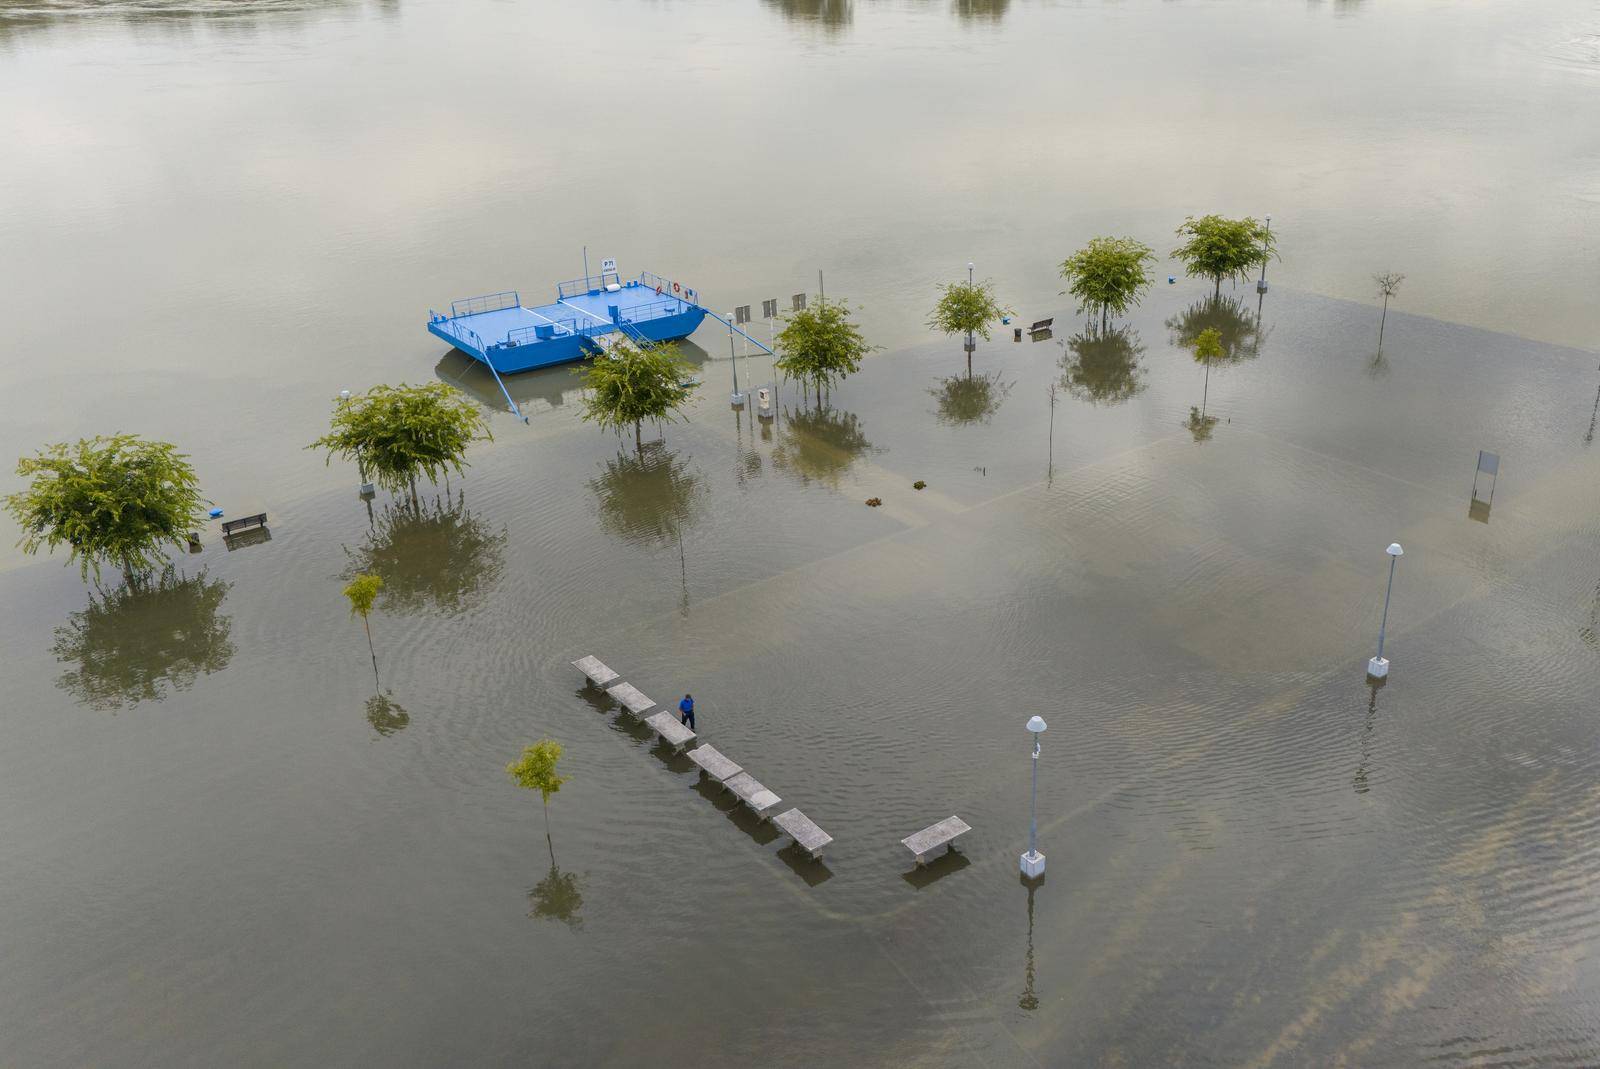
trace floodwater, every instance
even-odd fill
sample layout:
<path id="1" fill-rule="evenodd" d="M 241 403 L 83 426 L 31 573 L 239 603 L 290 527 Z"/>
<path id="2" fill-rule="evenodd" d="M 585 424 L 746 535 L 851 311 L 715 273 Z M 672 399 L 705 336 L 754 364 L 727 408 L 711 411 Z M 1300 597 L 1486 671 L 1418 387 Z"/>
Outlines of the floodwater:
<path id="1" fill-rule="evenodd" d="M 118 429 L 179 441 L 231 516 L 266 509 L 271 534 L 203 548 L 145 594 L 87 591 L 74 570 L 0 550 L 0 1065 L 436 1064 L 621 1065 L 1589 1065 L 1600 1063 L 1599 455 L 1600 311 L 1600 25 L 1592 4 L 851 2 L 499 4 L 495 3 L 7 3 L 0 7 L 1 453 Z M 493 386 L 423 332 L 427 307 L 510 286 L 537 297 L 580 270 L 588 254 L 682 277 L 729 307 L 825 285 L 855 301 L 880 352 L 820 407 L 787 387 L 770 425 L 729 409 L 727 339 L 708 329 L 694 340 L 706 385 L 689 416 L 637 453 L 582 422 L 565 368 L 513 380 L 531 424 L 494 412 L 495 441 L 417 510 L 356 499 L 354 472 L 305 451 L 338 388 L 443 377 L 494 403 Z M 1053 265 L 1092 233 L 1133 233 L 1162 250 L 1185 213 L 1270 211 L 1283 240 L 1270 294 L 1163 282 L 1118 332 L 1090 335 L 1059 296 Z M 837 838 L 814 865 L 698 779 L 567 665 L 594 652 L 657 700 L 695 692 L 701 733 Z M 922 329 L 932 287 L 972 261 L 1047 338 L 980 342 L 969 379 L 961 346 Z M 558 738 L 569 781 L 542 813 L 501 771 L 525 743 Z M 1015 871 L 1028 834 L 1028 716 L 1045 716 L 1038 826 L 1049 875 L 1030 889 Z M 914 872 L 898 839 L 953 812 L 973 826 L 957 852 Z M 387 578 L 372 628 L 378 675 L 338 589 L 356 568 Z M 1401 541 L 1383 688 L 1366 684 L 1391 540 Z M 1406 272 L 1379 351 L 1369 275 Z M 1222 329 L 1229 358 L 1207 370 L 1183 346 L 1204 325 Z M 1500 483 L 1473 476 L 1478 449 L 1501 455 Z"/>

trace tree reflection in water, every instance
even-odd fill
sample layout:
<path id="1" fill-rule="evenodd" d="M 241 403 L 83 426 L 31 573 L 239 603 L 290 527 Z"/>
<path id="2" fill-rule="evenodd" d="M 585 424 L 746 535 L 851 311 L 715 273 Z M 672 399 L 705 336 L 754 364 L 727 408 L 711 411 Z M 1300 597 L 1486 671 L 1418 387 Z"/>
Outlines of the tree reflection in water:
<path id="1" fill-rule="evenodd" d="M 964 375 L 953 375 L 942 380 L 940 385 L 928 392 L 938 400 L 937 415 L 941 422 L 954 425 L 988 422 L 1001 406 L 1011 390 L 1013 384 L 1001 382 L 998 372 L 975 376 L 969 372 Z"/>
<path id="2" fill-rule="evenodd" d="M 414 508 L 408 503 L 391 503 L 382 509 L 367 540 L 354 551 L 346 550 L 352 562 L 348 574 L 377 574 L 384 580 L 379 602 L 386 611 L 404 615 L 433 609 L 451 616 L 472 608 L 481 596 L 497 584 L 503 571 L 503 550 L 508 537 L 504 528 L 495 531 L 464 507 L 464 495 L 458 491 L 454 501 L 435 497 L 432 503 Z"/>
<path id="3" fill-rule="evenodd" d="M 1097 405 L 1114 406 L 1125 402 L 1146 388 L 1141 376 L 1140 359 L 1145 350 L 1137 332 L 1130 327 L 1124 327 L 1102 331 L 1091 329 L 1081 331 L 1064 342 L 1066 351 L 1062 359 L 1062 384 L 1074 397 Z"/>
<path id="4" fill-rule="evenodd" d="M 547 875 L 527 893 L 531 907 L 529 918 L 555 920 L 566 924 L 574 930 L 582 928 L 583 918 L 578 914 L 583 902 L 581 890 L 582 878 L 579 874 L 558 870 L 553 851 L 553 842 L 547 834 L 547 843 L 550 847 L 551 866 Z"/>
<path id="5" fill-rule="evenodd" d="M 1214 362 L 1217 366 L 1229 366 L 1258 356 L 1264 338 L 1259 326 L 1259 318 L 1251 314 L 1241 297 L 1207 297 L 1195 303 L 1183 312 L 1167 320 L 1165 325 L 1174 335 L 1174 344 L 1183 349 L 1193 350 L 1199 336 L 1205 329 L 1216 329 L 1220 335 L 1224 355 Z"/>
<path id="6" fill-rule="evenodd" d="M 999 23 L 1003 19 L 1010 5 L 1010 0 L 953 0 L 952 10 L 960 21 Z"/>
<path id="7" fill-rule="evenodd" d="M 832 33 L 840 31 L 850 25 L 853 19 L 854 0 L 765 0 L 768 5 L 778 10 L 787 21 L 818 26 Z"/>
<path id="8" fill-rule="evenodd" d="M 126 586 L 91 597 L 88 608 L 71 614 L 66 625 L 55 630 L 52 652 L 58 661 L 73 665 L 57 679 L 57 686 L 91 708 L 113 710 L 145 701 L 162 701 L 170 690 L 187 689 L 200 674 L 211 674 L 227 667 L 236 649 L 230 640 L 231 618 L 218 613 L 231 584 L 206 578 L 204 571 L 191 578 L 182 576 L 170 565 L 159 578 L 136 589 Z"/>
<path id="9" fill-rule="evenodd" d="M 366 717 L 369 723 L 380 736 L 386 737 L 401 731 L 409 725 L 410 717 L 404 708 L 394 701 L 390 695 L 380 693 L 369 698 L 366 703 Z"/>
<path id="10" fill-rule="evenodd" d="M 616 457 L 605 462 L 605 470 L 588 484 L 597 497 L 601 526 L 627 543 L 666 545 L 679 543 L 682 532 L 698 520 L 706 494 L 702 478 L 688 469 L 688 458 L 680 458 L 661 441 L 646 443 L 638 453 L 619 452 Z"/>
<path id="11" fill-rule="evenodd" d="M 797 477 L 804 483 L 818 482 L 836 489 L 841 478 L 860 456 L 873 448 L 860 429 L 858 418 L 852 413 L 828 408 L 809 408 L 791 413 L 785 408 L 783 438 L 773 449 L 772 458 L 776 467 Z"/>

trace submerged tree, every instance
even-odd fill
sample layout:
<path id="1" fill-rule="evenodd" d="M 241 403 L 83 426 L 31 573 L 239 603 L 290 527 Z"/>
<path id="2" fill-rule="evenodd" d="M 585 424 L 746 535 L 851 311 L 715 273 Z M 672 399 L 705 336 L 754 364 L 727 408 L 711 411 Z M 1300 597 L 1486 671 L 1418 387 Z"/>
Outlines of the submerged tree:
<path id="1" fill-rule="evenodd" d="M 1149 267 L 1156 259 L 1150 246 L 1131 238 L 1096 237 L 1062 263 L 1060 273 L 1069 285 L 1065 292 L 1078 299 L 1080 312 L 1087 313 L 1091 320 L 1098 315 L 1101 329 L 1107 329 L 1111 315 L 1121 316 L 1137 305 L 1151 283 Z"/>
<path id="2" fill-rule="evenodd" d="M 518 760 L 507 765 L 506 770 L 515 783 L 522 788 L 540 791 L 544 807 L 545 820 L 548 836 L 548 800 L 551 795 L 558 792 L 567 778 L 557 773 L 557 766 L 563 751 L 561 745 L 553 740 L 546 738 L 526 747 Z"/>
<path id="3" fill-rule="evenodd" d="M 616 343 L 610 351 L 576 371 L 584 380 L 583 419 L 620 433 L 630 425 L 635 431 L 636 448 L 642 450 L 642 423 L 647 419 L 658 426 L 684 419 L 682 410 L 695 388 L 684 384 L 693 378 L 693 367 L 682 358 L 677 347 L 670 343 L 637 343 L 624 340 Z"/>
<path id="4" fill-rule="evenodd" d="M 1127 326 L 1114 330 L 1082 331 L 1065 341 L 1061 383 L 1072 395 L 1091 404 L 1113 406 L 1127 401 L 1144 389 L 1139 361 L 1145 350 L 1136 332 Z"/>
<path id="5" fill-rule="evenodd" d="M 1220 298 L 1220 286 L 1223 279 L 1244 280 L 1253 269 L 1264 265 L 1276 253 L 1276 237 L 1265 224 L 1252 218 L 1229 219 L 1213 213 L 1197 218 L 1189 216 L 1176 232 L 1179 237 L 1188 239 L 1169 254 L 1184 263 L 1187 275 L 1214 279 L 1214 295 Z"/>
<path id="6" fill-rule="evenodd" d="M 113 710 L 141 702 L 163 700 L 170 690 L 186 690 L 199 676 L 225 670 L 235 651 L 231 636 L 231 618 L 218 613 L 231 585 L 205 576 L 181 577 L 170 564 L 155 581 L 136 587 L 125 586 L 105 595 L 91 596 L 88 608 L 71 614 L 66 625 L 55 630 L 52 652 L 58 661 L 72 666 L 58 678 L 56 685 L 90 708 Z"/>
<path id="7" fill-rule="evenodd" d="M 928 391 L 938 402 L 938 417 L 943 422 L 955 425 L 986 423 L 999 409 L 1008 395 L 1013 384 L 1002 382 L 999 372 L 973 377 L 970 372 L 966 375 L 952 375 L 942 380 L 940 386 Z"/>
<path id="8" fill-rule="evenodd" d="M 817 408 L 791 413 L 785 409 L 783 439 L 773 448 L 772 459 L 777 468 L 797 476 L 803 484 L 815 481 L 836 488 L 842 476 L 862 454 L 872 449 L 872 443 L 866 439 L 857 417 L 852 413 L 840 410 Z"/>
<path id="9" fill-rule="evenodd" d="M 927 321 L 929 327 L 948 336 L 965 335 L 970 345 L 974 335 L 989 341 L 993 323 L 1013 313 L 996 298 L 992 280 L 986 280 L 980 283 L 952 283 L 939 287 L 940 295 Z M 967 349 L 967 367 L 970 375 L 972 350 Z"/>
<path id="10" fill-rule="evenodd" d="M 422 476 L 435 483 L 453 469 L 458 475 L 464 472 L 466 450 L 473 441 L 493 439 L 481 409 L 460 391 L 440 381 L 421 385 L 375 386 L 362 395 L 336 400 L 329 432 L 306 448 L 327 450 L 326 463 L 336 455 L 356 462 L 363 473 L 394 495 L 408 489 L 413 506 L 418 505 L 417 480 Z"/>
<path id="11" fill-rule="evenodd" d="M 1198 409 L 1191 407 L 1187 426 L 1197 443 L 1210 438 L 1213 427 L 1218 420 L 1205 414 L 1209 388 L 1209 373 L 1211 366 L 1225 358 L 1220 331 L 1215 328 L 1205 328 L 1195 339 L 1193 350 L 1194 359 L 1206 368 L 1202 405 Z"/>
<path id="12" fill-rule="evenodd" d="M 76 562 L 85 581 L 92 572 L 97 585 L 104 563 L 120 568 L 127 583 L 139 586 L 151 572 L 167 564 L 164 546 L 182 547 L 204 513 L 193 466 L 172 444 L 145 440 L 136 435 L 115 435 L 49 445 L 34 456 L 19 459 L 15 474 L 32 480 L 27 487 L 6 497 L 5 505 L 24 533 L 17 544 L 28 554 L 65 545 L 69 549 L 68 564 Z"/>
<path id="13" fill-rule="evenodd" d="M 821 405 L 823 389 L 858 371 L 862 359 L 876 348 L 865 341 L 858 326 L 851 320 L 851 310 L 839 300 L 829 302 L 820 297 L 815 304 L 791 313 L 776 338 L 779 355 L 772 365 L 787 378 L 811 383 L 815 388 L 817 404 Z"/>
<path id="14" fill-rule="evenodd" d="M 346 550 L 352 566 L 347 579 L 362 573 L 382 578 L 381 602 L 386 613 L 409 614 L 430 610 L 452 615 L 465 611 L 499 582 L 504 567 L 503 554 L 508 535 L 505 529 L 496 530 L 464 506 L 464 494 L 458 492 L 453 503 L 436 499 L 415 509 L 390 506 L 378 514 L 369 538 L 354 550 Z"/>
<path id="15" fill-rule="evenodd" d="M 383 581 L 380 576 L 369 574 L 359 574 L 354 576 L 342 592 L 350 603 L 352 615 L 359 615 L 362 619 L 372 658 L 376 682 L 378 678 L 378 671 L 371 633 L 369 616 L 378 593 L 383 588 Z"/>
<path id="16" fill-rule="evenodd" d="M 1379 293 L 1383 301 L 1382 312 L 1380 318 L 1380 331 L 1378 341 L 1378 348 L 1381 353 L 1388 304 L 1390 299 L 1397 295 L 1400 284 L 1406 279 L 1403 274 L 1390 272 L 1374 275 L 1373 280 L 1378 287 Z"/>

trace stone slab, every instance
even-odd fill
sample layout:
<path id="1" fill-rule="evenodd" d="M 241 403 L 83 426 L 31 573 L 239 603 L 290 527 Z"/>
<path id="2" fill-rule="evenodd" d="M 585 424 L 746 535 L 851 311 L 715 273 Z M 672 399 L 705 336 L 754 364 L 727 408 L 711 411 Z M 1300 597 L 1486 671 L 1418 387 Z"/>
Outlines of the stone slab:
<path id="1" fill-rule="evenodd" d="M 619 679 L 619 674 L 611 669 L 592 655 L 587 655 L 571 663 L 577 668 L 595 685 L 603 687 Z"/>
<path id="2" fill-rule="evenodd" d="M 617 700 L 630 712 L 637 716 L 642 714 L 655 706 L 655 702 L 647 697 L 630 683 L 623 682 L 608 688 L 607 693 Z"/>
<path id="3" fill-rule="evenodd" d="M 797 808 L 792 808 L 773 817 L 773 823 L 794 839 L 796 843 L 813 857 L 817 856 L 823 848 L 833 841 L 833 837 L 825 832 Z"/>
<path id="4" fill-rule="evenodd" d="M 950 843 L 958 836 L 971 830 L 970 826 L 957 816 L 953 815 L 902 840 L 902 844 L 912 851 L 919 861 L 930 851 Z"/>
<path id="5" fill-rule="evenodd" d="M 763 815 L 781 802 L 780 797 L 762 785 L 747 773 L 742 771 L 726 781 L 726 786 L 747 806 L 758 815 Z"/>
<path id="6" fill-rule="evenodd" d="M 666 742 L 675 749 L 681 749 L 696 738 L 696 734 L 684 725 L 671 713 L 663 710 L 645 718 L 645 723 L 649 726 Z"/>
<path id="7" fill-rule="evenodd" d="M 741 767 L 708 743 L 688 752 L 687 756 L 709 776 L 716 781 L 724 783 L 733 776 L 743 771 Z"/>

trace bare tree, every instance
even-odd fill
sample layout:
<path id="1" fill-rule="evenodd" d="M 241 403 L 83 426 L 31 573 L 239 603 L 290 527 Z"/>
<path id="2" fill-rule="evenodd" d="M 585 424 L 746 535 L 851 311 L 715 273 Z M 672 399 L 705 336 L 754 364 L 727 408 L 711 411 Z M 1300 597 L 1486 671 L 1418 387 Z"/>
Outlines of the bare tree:
<path id="1" fill-rule="evenodd" d="M 1383 309 L 1380 321 L 1380 333 L 1378 343 L 1380 353 L 1382 343 L 1388 303 L 1391 298 L 1397 295 L 1400 284 L 1406 279 L 1403 274 L 1392 272 L 1387 272 L 1380 274 L 1374 275 L 1373 280 L 1378 287 L 1380 295 L 1383 299 Z"/>

